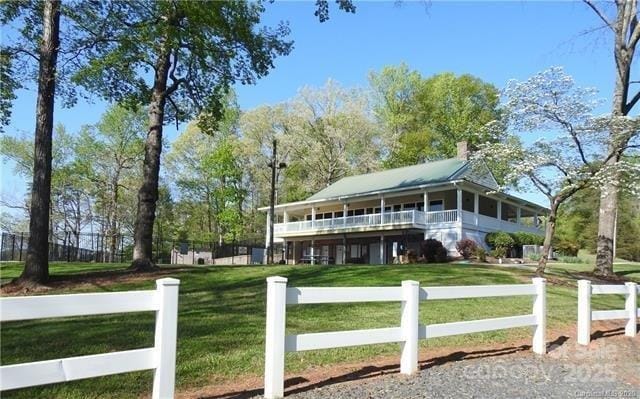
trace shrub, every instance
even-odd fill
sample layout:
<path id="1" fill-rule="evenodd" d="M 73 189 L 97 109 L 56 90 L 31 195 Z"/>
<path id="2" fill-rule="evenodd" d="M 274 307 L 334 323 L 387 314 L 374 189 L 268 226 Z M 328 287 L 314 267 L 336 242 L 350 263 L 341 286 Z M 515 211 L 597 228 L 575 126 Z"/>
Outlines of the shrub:
<path id="1" fill-rule="evenodd" d="M 559 254 L 566 256 L 574 257 L 577 256 L 578 252 L 580 248 L 579 244 L 577 242 L 564 239 L 559 239 L 553 246 L 554 250 Z"/>
<path id="2" fill-rule="evenodd" d="M 476 246 L 476 248 L 474 252 L 475 257 L 481 262 L 486 262 L 487 258 L 487 252 L 484 248 L 480 246 Z"/>
<path id="3" fill-rule="evenodd" d="M 422 253 L 424 258 L 427 263 L 440 262 L 445 262 L 447 259 L 447 251 L 441 242 L 435 239 L 428 239 L 421 242 L 421 247 Z"/>
<path id="4" fill-rule="evenodd" d="M 456 249 L 464 259 L 469 259 L 475 252 L 478 246 L 476 242 L 471 239 L 466 238 L 456 242 Z"/>
<path id="5" fill-rule="evenodd" d="M 411 249 L 407 251 L 407 258 L 409 263 L 417 263 L 418 259 L 417 252 L 412 249 Z"/>
<path id="6" fill-rule="evenodd" d="M 564 263 L 586 263 L 585 261 L 576 256 L 560 256 L 558 259 L 559 262 Z"/>
<path id="7" fill-rule="evenodd" d="M 526 232 L 516 232 L 510 234 L 510 235 L 514 241 L 514 244 L 518 246 L 527 245 L 542 245 L 544 240 L 543 236 L 534 233 Z"/>
<path id="8" fill-rule="evenodd" d="M 498 247 L 491 251 L 491 255 L 496 258 L 504 258 L 506 255 L 507 249 L 503 247 Z"/>
<path id="9" fill-rule="evenodd" d="M 536 262 L 540 260 L 541 256 L 541 255 L 536 253 L 532 253 L 527 257 L 531 260 Z"/>

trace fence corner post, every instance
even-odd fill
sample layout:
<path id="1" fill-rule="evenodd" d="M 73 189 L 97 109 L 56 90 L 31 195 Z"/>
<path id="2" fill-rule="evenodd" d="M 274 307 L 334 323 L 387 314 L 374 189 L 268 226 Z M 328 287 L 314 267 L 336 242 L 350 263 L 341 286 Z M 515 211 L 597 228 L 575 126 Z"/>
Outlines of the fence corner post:
<path id="1" fill-rule="evenodd" d="M 633 282 L 625 282 L 628 291 L 625 302 L 625 308 L 628 314 L 629 321 L 628 319 L 625 329 L 625 335 L 627 336 L 634 337 L 637 333 L 637 318 L 638 312 L 637 293 L 637 284 Z"/>
<path id="2" fill-rule="evenodd" d="M 533 311 L 536 321 L 534 332 L 532 347 L 533 351 L 538 354 L 546 354 L 547 350 L 546 349 L 546 279 L 542 278 L 534 278 L 532 279 L 536 294 L 533 307 Z"/>
<path id="3" fill-rule="evenodd" d="M 410 280 L 402 281 L 402 294 L 401 327 L 403 340 L 402 344 L 401 363 L 400 372 L 403 374 L 412 374 L 418 371 L 418 340 L 419 318 L 419 282 Z"/>
<path id="4" fill-rule="evenodd" d="M 591 281 L 587 280 L 578 280 L 578 309 L 577 332 L 577 343 L 583 345 L 589 345 L 590 340 L 592 313 L 591 308 L 591 296 L 592 292 Z"/>
<path id="5" fill-rule="evenodd" d="M 173 398 L 175 385 L 176 345 L 177 335 L 178 303 L 178 295 L 180 280 L 172 278 L 163 278 L 156 281 L 156 296 L 159 307 L 156 313 L 155 344 L 156 367 L 154 374 L 152 399 L 158 399 Z"/>
<path id="6" fill-rule="evenodd" d="M 284 395 L 284 367 L 285 345 L 286 299 L 287 278 L 276 276 L 267 278 L 266 328 L 265 337 L 265 364 L 264 387 L 264 398 L 269 399 L 282 398 Z"/>

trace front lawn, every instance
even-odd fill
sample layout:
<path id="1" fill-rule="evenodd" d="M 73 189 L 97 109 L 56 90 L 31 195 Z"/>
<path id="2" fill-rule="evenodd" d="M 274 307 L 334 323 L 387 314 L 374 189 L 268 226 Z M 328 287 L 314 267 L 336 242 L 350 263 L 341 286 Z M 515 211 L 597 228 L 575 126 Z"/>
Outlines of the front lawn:
<path id="1" fill-rule="evenodd" d="M 380 266 L 230 266 L 164 268 L 173 271 L 169 275 L 181 280 L 178 336 L 177 391 L 236 380 L 249 376 L 261 376 L 263 372 L 266 277 L 276 275 L 288 277 L 290 286 L 399 286 L 402 280 L 418 280 L 423 285 L 461 285 L 512 284 L 530 281 L 531 273 L 525 270 L 486 266 L 445 264 L 441 265 Z M 8 364 L 153 346 L 154 317 L 151 313 L 99 316 L 3 323 L 1 334 L 1 364 Z M 314 332 L 395 326 L 399 325 L 400 303 L 369 303 L 363 304 L 293 306 L 288 308 L 287 327 L 289 333 Z M 72 398 L 136 397 L 150 393 L 152 377 L 151 371 L 112 376 L 2 393 L 6 398 Z M 421 303 L 421 323 L 436 323 L 531 313 L 532 297 L 506 297 L 502 298 L 431 301 Z M 287 355 L 287 372 L 294 373 L 316 366 L 364 360 L 379 355 L 399 354 L 399 345 L 388 344 L 330 350 L 314 351 Z M 548 287 L 548 322 L 551 329 L 575 324 L 576 313 L 576 289 L 562 284 Z M 421 346 L 453 348 L 530 337 L 530 328 L 522 328 L 421 341 Z M 154 278 L 144 279 L 122 279 L 116 283 L 84 283 L 74 288 L 54 289 L 50 294 L 66 292 L 101 292 L 155 288 Z M 52 264 L 52 274 L 70 274 L 91 269 L 101 271 L 114 267 L 109 265 Z M 622 297 L 594 297 L 594 308 L 623 307 Z M 3 280 L 19 274 L 21 265 L 2 264 L 0 270 Z M 120 270 L 127 265 L 115 265 Z"/>

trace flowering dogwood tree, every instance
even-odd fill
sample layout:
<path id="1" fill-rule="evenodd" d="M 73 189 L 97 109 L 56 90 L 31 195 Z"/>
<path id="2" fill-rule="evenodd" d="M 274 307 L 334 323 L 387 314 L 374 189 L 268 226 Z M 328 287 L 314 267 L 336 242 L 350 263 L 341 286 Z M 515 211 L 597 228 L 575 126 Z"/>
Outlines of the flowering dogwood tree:
<path id="1" fill-rule="evenodd" d="M 539 192 L 547 196 L 550 211 L 546 223 L 543 251 L 537 270 L 537 274 L 543 274 L 548 260 L 558 212 L 561 205 L 575 193 L 590 185 L 602 186 L 603 182 L 618 174 L 630 177 L 627 188 L 633 190 L 640 172 L 637 164 L 624 162 L 614 164 L 606 162 L 617 154 L 608 150 L 611 130 L 622 133 L 640 127 L 638 118 L 595 115 L 594 111 L 600 103 L 595 90 L 576 86 L 572 78 L 558 66 L 539 73 L 524 81 L 510 81 L 504 92 L 503 110 L 506 117 L 501 123 L 507 125 L 497 126 L 498 122 L 487 124 L 486 129 L 499 131 L 503 136 L 499 142 L 481 144 L 473 159 L 501 163 L 507 172 L 502 190 L 510 187 Z M 503 133 L 505 126 L 508 132 L 506 138 Z M 627 146 L 635 146 L 632 141 Z"/>

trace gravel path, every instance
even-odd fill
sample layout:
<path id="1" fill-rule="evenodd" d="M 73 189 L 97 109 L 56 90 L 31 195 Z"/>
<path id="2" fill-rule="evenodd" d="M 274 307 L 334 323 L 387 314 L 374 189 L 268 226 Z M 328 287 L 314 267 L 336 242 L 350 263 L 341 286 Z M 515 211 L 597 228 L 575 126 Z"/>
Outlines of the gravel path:
<path id="1" fill-rule="evenodd" d="M 640 364 L 635 361 L 625 365 L 625 374 L 619 374 L 619 363 L 586 361 L 529 355 L 516 355 L 460 361 L 428 368 L 413 376 L 407 376 L 392 374 L 376 378 L 330 385 L 303 392 L 287 395 L 287 398 L 309 399 L 424 398 L 596 398 L 640 398 L 640 384 L 631 375 L 640 376 Z"/>

